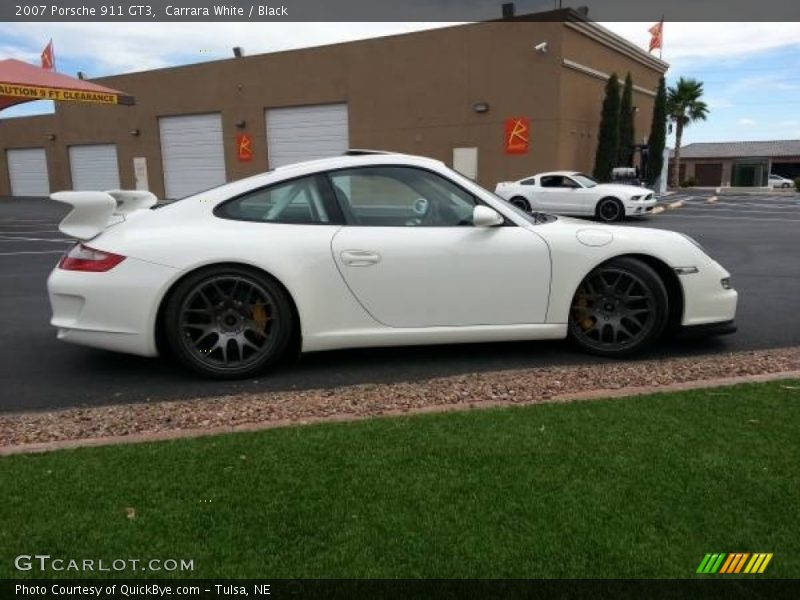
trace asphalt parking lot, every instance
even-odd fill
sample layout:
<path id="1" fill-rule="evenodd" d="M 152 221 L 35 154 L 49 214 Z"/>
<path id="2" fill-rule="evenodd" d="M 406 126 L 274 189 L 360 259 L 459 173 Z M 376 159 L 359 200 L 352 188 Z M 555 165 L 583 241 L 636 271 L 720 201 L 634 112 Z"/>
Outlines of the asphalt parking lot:
<path id="1" fill-rule="evenodd" d="M 0 199 L 0 278 L 3 290 L 0 300 L 0 334 L 4 356 L 0 364 L 0 412 L 210 396 L 251 391 L 331 387 L 358 383 L 412 380 L 479 371 L 580 363 L 598 360 L 572 351 L 562 342 L 536 342 L 338 351 L 306 355 L 295 365 L 257 379 L 235 382 L 214 382 L 196 378 L 168 360 L 143 359 L 59 343 L 49 323 L 50 315 L 45 286 L 47 275 L 70 243 L 56 229 L 66 207 L 50 201 Z M 800 194 L 720 196 L 717 202 L 709 202 L 712 193 L 680 193 L 664 198 L 665 211 L 643 220 L 627 222 L 629 226 L 673 229 L 693 236 L 732 273 L 734 284 L 740 293 L 737 334 L 718 338 L 672 341 L 650 351 L 643 359 L 800 345 L 800 235 Z M 681 207 L 668 208 L 681 200 Z"/>

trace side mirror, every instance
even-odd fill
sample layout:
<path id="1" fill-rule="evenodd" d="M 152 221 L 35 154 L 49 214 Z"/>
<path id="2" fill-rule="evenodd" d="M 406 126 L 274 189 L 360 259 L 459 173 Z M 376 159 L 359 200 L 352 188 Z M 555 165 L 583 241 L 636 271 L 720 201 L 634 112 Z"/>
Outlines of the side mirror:
<path id="1" fill-rule="evenodd" d="M 483 205 L 477 205 L 473 211 L 473 225 L 476 227 L 492 227 L 504 224 L 504 218 L 498 212 L 491 208 Z"/>

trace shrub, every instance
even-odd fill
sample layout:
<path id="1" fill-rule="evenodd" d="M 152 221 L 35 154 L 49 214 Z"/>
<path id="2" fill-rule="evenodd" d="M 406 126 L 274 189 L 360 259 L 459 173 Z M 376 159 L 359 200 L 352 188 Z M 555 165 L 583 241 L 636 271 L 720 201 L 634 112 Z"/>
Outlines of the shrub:
<path id="1" fill-rule="evenodd" d="M 693 187 L 697 186 L 697 179 L 694 177 L 688 177 L 681 182 L 681 187 Z"/>
<path id="2" fill-rule="evenodd" d="M 800 192 L 800 177 L 798 177 L 794 179 L 794 183 L 796 188 L 796 190 Z"/>

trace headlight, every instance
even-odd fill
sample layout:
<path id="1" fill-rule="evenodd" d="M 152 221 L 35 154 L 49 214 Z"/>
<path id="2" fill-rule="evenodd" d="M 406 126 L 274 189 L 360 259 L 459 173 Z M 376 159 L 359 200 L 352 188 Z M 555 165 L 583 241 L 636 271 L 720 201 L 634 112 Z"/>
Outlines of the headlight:
<path id="1" fill-rule="evenodd" d="M 732 285 L 730 276 L 725 278 L 721 279 L 721 285 L 724 289 L 728 290 L 732 289 Z"/>
<path id="2" fill-rule="evenodd" d="M 632 202 L 633 201 L 637 201 L 641 199 L 643 197 L 640 195 L 635 195 L 630 198 Z"/>

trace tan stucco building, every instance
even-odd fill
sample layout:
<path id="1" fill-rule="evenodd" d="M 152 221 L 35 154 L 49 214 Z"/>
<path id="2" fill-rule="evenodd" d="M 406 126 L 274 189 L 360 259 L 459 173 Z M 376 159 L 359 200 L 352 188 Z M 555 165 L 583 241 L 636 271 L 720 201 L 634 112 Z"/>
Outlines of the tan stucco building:
<path id="1" fill-rule="evenodd" d="M 175 197 L 291 162 L 351 148 L 383 149 L 432 156 L 455 166 L 486 186 L 547 169 L 592 170 L 604 87 L 610 72 L 633 77 L 636 138 L 640 143 L 649 132 L 655 90 L 667 64 L 573 11 L 566 10 L 507 20 L 471 24 L 339 44 L 237 58 L 101 78 L 94 81 L 136 96 L 136 106 L 108 106 L 74 103 L 58 103 L 55 114 L 0 120 L 0 195 L 35 195 L 76 187 L 146 187 L 160 197 Z M 528 125 L 527 146 L 508 153 L 507 129 L 514 118 Z"/>

